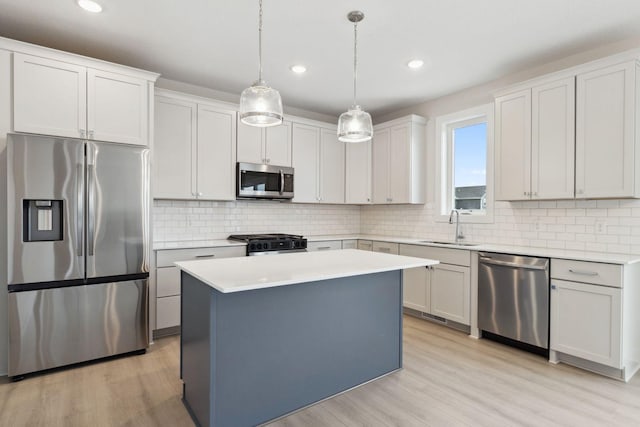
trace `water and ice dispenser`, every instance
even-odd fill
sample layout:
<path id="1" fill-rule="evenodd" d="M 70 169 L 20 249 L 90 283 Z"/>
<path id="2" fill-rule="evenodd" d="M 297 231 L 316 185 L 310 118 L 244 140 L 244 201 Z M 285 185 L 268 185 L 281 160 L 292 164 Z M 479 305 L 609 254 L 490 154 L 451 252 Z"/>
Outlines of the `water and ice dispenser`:
<path id="1" fill-rule="evenodd" d="M 63 240 L 63 200 L 23 200 L 23 242 L 50 241 L 59 241 Z"/>

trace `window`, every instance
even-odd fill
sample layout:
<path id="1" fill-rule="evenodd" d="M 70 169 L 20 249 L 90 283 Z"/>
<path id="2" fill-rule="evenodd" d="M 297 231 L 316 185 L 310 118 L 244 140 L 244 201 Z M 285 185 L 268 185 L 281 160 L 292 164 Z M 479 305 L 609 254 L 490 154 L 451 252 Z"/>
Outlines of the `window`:
<path id="1" fill-rule="evenodd" d="M 461 221 L 468 222 L 492 222 L 492 153 L 493 143 L 491 130 L 493 126 L 491 104 L 480 107 L 440 117 L 435 121 L 439 138 L 437 146 L 439 163 L 438 168 L 438 196 L 440 215 L 444 218 L 448 219 L 450 211 L 456 208 L 461 214 Z"/>

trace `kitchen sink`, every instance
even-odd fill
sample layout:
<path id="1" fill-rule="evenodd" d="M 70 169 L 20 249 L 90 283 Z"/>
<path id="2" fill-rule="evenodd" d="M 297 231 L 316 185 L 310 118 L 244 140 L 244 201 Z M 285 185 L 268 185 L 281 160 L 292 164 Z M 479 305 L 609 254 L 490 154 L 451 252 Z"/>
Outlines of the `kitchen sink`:
<path id="1" fill-rule="evenodd" d="M 442 245 L 461 246 L 469 246 L 467 247 L 479 246 L 479 244 L 462 242 L 450 242 L 440 241 L 422 240 L 424 241 L 419 241 L 419 243 L 425 243 Z"/>

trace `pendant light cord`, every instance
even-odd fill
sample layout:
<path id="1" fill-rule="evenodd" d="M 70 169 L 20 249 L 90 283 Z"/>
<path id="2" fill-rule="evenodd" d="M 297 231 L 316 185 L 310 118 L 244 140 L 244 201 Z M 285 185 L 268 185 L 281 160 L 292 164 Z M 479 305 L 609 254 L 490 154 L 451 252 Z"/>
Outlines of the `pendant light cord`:
<path id="1" fill-rule="evenodd" d="M 262 82 L 262 23 L 263 15 L 262 0 L 259 0 L 259 78 L 259 82 Z"/>
<path id="2" fill-rule="evenodd" d="M 354 74 L 353 95 L 353 106 L 357 106 L 356 99 L 357 77 L 357 22 L 354 22 Z"/>

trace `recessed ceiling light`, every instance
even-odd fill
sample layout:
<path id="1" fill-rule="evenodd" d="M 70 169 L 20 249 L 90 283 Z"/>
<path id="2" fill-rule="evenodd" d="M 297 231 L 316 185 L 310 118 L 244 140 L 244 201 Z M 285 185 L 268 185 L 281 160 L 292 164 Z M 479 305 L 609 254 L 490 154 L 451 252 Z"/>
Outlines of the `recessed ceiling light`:
<path id="1" fill-rule="evenodd" d="M 303 65 L 297 64 L 299 65 L 294 65 L 290 67 L 290 70 L 295 73 L 297 74 L 301 74 L 306 72 L 307 68 Z"/>
<path id="2" fill-rule="evenodd" d="M 77 0 L 77 4 L 83 9 L 89 12 L 96 13 L 98 13 L 102 11 L 102 6 L 98 3 L 92 0 Z"/>
<path id="3" fill-rule="evenodd" d="M 409 68 L 416 69 L 420 68 L 424 65 L 424 61 L 419 59 L 415 59 L 408 62 L 407 65 Z"/>

